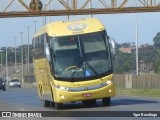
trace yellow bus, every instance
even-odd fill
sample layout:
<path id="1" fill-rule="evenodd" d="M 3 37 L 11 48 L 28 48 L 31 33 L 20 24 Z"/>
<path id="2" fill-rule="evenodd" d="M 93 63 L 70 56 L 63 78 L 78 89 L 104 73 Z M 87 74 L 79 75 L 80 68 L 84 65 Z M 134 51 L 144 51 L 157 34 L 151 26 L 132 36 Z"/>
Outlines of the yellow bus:
<path id="1" fill-rule="evenodd" d="M 34 56 L 33 60 L 34 62 L 34 69 L 37 86 L 38 91 L 39 95 L 42 100 L 45 107 L 49 106 L 53 106 L 57 109 L 62 109 L 64 104 L 64 103 L 82 101 L 84 106 L 95 105 L 97 99 L 102 99 L 102 105 L 106 106 L 110 105 L 111 97 L 115 95 L 115 90 L 113 80 L 113 70 L 111 52 L 114 48 L 114 44 L 113 40 L 108 38 L 105 28 L 101 22 L 95 18 L 87 18 L 85 19 L 69 21 L 61 21 L 53 22 L 49 23 L 38 31 L 34 36 L 33 40 Z"/>

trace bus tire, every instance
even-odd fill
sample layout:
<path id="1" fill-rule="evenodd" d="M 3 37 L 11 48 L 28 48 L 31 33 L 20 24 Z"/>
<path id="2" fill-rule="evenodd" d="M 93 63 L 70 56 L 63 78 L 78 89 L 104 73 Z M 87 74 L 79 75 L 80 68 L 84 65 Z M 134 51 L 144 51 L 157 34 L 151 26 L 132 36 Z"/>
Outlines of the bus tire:
<path id="1" fill-rule="evenodd" d="M 42 102 L 44 107 L 49 107 L 50 105 L 50 101 L 43 99 Z"/>
<path id="2" fill-rule="evenodd" d="M 51 104 L 51 107 L 55 107 L 55 103 L 53 102 L 49 103 Z"/>
<path id="3" fill-rule="evenodd" d="M 42 87 L 43 86 L 39 85 L 39 90 L 38 88 L 39 92 L 40 98 L 43 99 Z"/>
<path id="4" fill-rule="evenodd" d="M 6 91 L 6 87 L 5 88 L 4 86 L 3 91 Z"/>
<path id="5" fill-rule="evenodd" d="M 102 98 L 102 102 L 103 106 L 110 106 L 111 100 L 111 98 L 109 97 L 105 97 L 107 98 Z"/>
<path id="6" fill-rule="evenodd" d="M 55 107 L 58 111 L 58 109 L 62 109 L 63 107 L 63 103 L 55 103 Z"/>

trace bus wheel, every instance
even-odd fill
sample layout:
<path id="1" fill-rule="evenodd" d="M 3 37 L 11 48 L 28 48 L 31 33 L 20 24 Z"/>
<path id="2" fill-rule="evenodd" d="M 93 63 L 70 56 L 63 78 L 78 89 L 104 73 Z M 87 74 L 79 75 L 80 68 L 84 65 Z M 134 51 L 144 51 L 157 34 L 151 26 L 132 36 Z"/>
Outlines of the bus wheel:
<path id="1" fill-rule="evenodd" d="M 110 97 L 105 97 L 107 98 L 103 98 L 102 101 L 103 106 L 110 106 L 110 101 L 111 101 Z"/>
<path id="2" fill-rule="evenodd" d="M 58 109 L 62 109 L 63 107 L 63 103 L 55 103 L 55 108 Z"/>
<path id="3" fill-rule="evenodd" d="M 5 88 L 4 86 L 3 91 L 6 91 L 6 87 Z"/>
<path id="4" fill-rule="evenodd" d="M 45 107 L 49 107 L 50 105 L 50 101 L 43 99 L 42 101 L 43 103 L 44 108 Z"/>
<path id="5" fill-rule="evenodd" d="M 39 90 L 40 98 L 43 99 L 42 88 L 43 87 L 39 86 Z"/>
<path id="6" fill-rule="evenodd" d="M 51 102 L 51 107 L 55 107 L 55 103 L 53 102 Z"/>
<path id="7" fill-rule="evenodd" d="M 95 106 L 96 104 L 96 99 L 92 99 L 94 100 L 88 100 L 82 101 L 84 107 L 86 107 Z"/>

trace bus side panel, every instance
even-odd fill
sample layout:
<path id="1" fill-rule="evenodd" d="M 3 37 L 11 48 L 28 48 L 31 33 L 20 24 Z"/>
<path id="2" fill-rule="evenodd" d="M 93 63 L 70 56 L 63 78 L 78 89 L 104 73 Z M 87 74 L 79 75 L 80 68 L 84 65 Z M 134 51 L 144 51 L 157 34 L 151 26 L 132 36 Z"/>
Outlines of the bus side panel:
<path id="1" fill-rule="evenodd" d="M 46 60 L 44 59 L 40 59 L 38 60 L 34 60 L 34 63 L 35 73 L 37 85 L 38 93 L 41 99 L 43 95 L 44 98 L 42 99 L 48 99 L 48 97 L 51 101 L 50 97 L 51 95 L 50 83 L 49 85 L 50 82 L 48 81 L 50 81 L 48 75 L 49 75 L 48 71 L 47 67 L 48 68 L 46 65 Z"/>

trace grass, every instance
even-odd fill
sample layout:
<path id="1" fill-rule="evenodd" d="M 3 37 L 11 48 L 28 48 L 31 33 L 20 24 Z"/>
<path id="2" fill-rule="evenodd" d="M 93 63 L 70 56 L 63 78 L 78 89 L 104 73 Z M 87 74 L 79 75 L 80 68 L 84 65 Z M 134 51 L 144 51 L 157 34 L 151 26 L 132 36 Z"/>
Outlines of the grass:
<path id="1" fill-rule="evenodd" d="M 116 94 L 118 95 L 133 96 L 150 97 L 160 99 L 160 89 L 124 89 L 120 88 L 122 89 L 119 88 L 117 89 L 116 90 Z"/>

